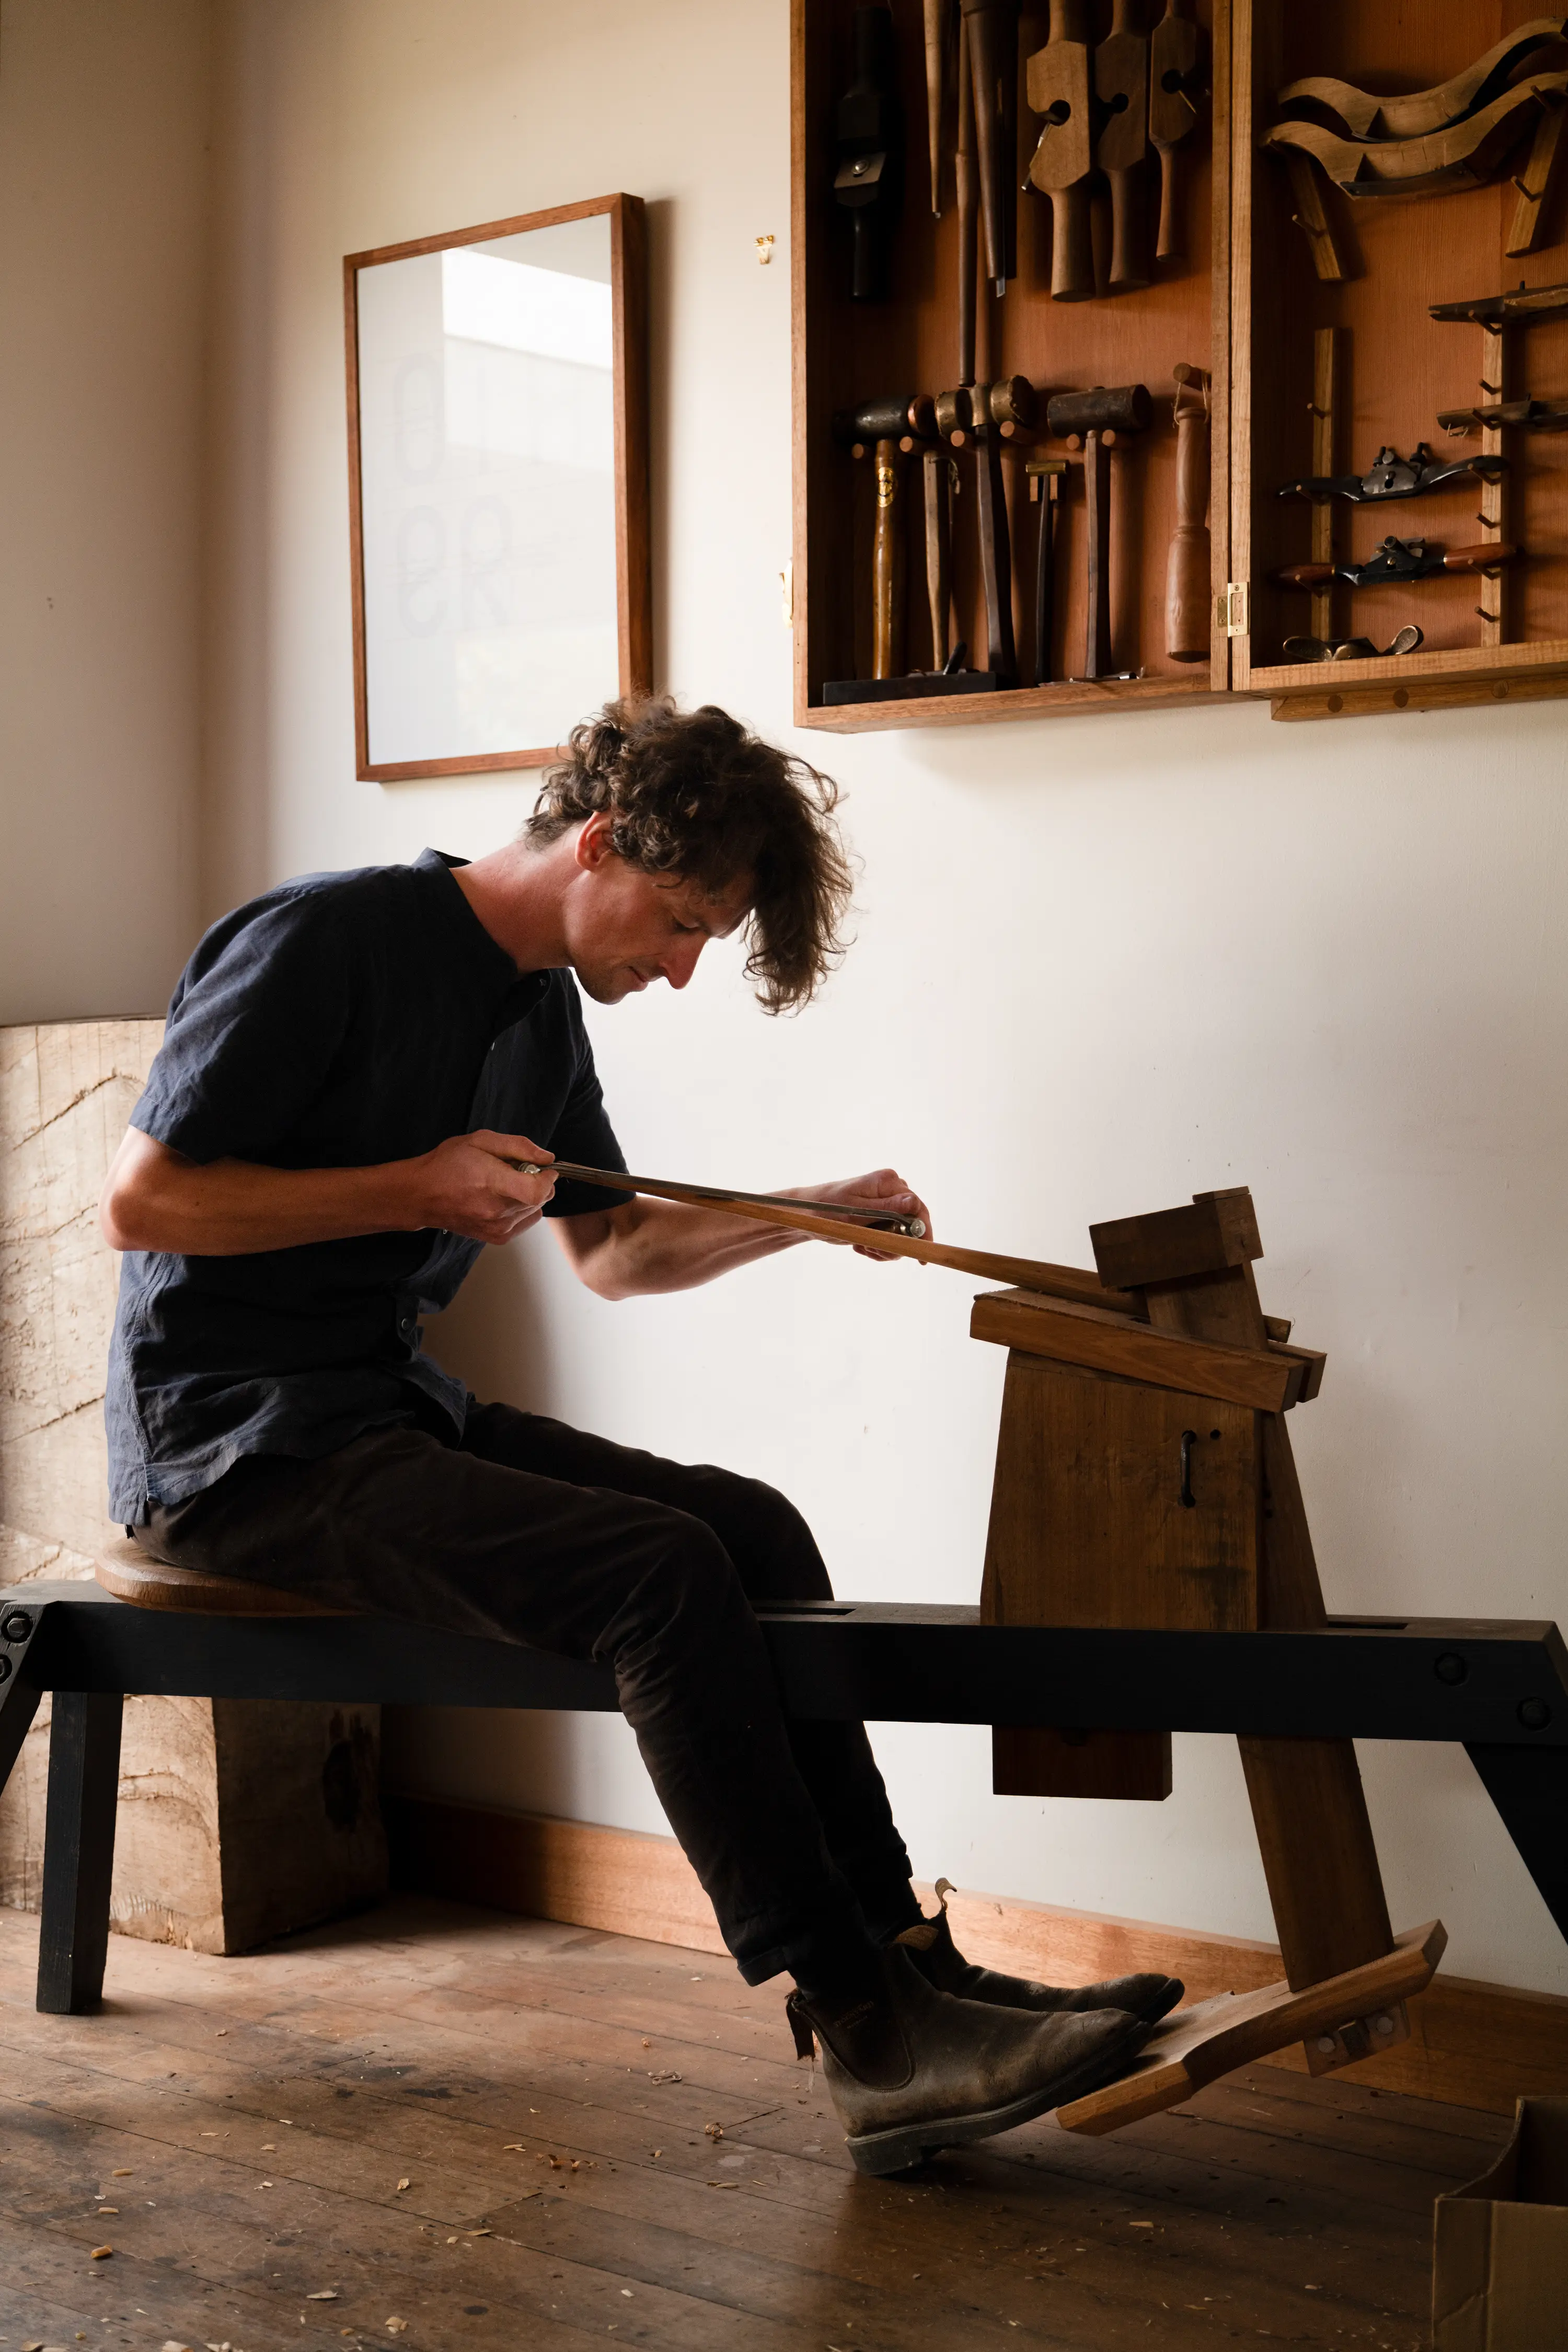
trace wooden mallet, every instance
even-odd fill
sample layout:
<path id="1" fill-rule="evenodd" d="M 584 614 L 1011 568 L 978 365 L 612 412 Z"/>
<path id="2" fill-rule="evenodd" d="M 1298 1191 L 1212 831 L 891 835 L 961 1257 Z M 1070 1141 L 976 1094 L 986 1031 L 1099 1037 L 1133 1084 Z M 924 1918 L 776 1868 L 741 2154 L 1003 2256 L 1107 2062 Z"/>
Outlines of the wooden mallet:
<path id="1" fill-rule="evenodd" d="M 873 677 L 879 680 L 902 675 L 905 569 L 901 458 L 935 436 L 934 406 L 928 396 L 907 393 L 874 399 L 834 416 L 834 436 L 856 457 L 875 457 L 876 508 L 873 551 Z"/>
<path id="2" fill-rule="evenodd" d="M 1088 534 L 1088 577 L 1086 586 L 1086 642 L 1084 678 L 1091 681 L 1114 673 L 1110 647 L 1110 525 L 1109 450 L 1147 427 L 1152 414 L 1149 392 L 1142 383 L 1059 394 L 1047 402 L 1047 423 L 1049 435 L 1083 452 Z"/>

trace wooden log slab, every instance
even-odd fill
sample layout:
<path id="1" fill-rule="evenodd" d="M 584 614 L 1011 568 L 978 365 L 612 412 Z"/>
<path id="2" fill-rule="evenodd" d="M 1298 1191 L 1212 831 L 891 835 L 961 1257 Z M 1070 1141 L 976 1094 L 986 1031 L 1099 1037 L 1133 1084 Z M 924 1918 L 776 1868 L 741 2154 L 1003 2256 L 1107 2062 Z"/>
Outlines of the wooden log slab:
<path id="1" fill-rule="evenodd" d="M 119 1265 L 96 1225 L 97 1195 L 163 1034 L 161 1020 L 89 1021 L 0 1028 L 0 1587 L 25 1599 L 42 1579 L 89 1579 L 106 1553 L 154 1585 L 153 1565 L 107 1522 L 103 1393 Z M 123 1707 L 110 1921 L 117 1932 L 208 1951 L 233 1951 L 359 1906 L 385 1890 L 387 1856 L 379 1808 L 379 1706 L 147 1695 L 127 1696 Z M 44 1698 L 0 1801 L 0 1904 L 36 1910 L 40 1892 L 52 1699 Z"/>
<path id="2" fill-rule="evenodd" d="M 1298 1991 L 1283 1981 L 1246 1994 L 1224 1993 L 1176 2011 L 1159 2026 L 1125 2076 L 1058 2110 L 1057 2120 L 1067 2130 L 1100 2136 L 1179 2104 L 1218 2077 L 1301 2041 L 1336 2037 L 1348 2023 L 1386 2017 L 1392 2042 L 1399 2004 L 1428 1985 L 1447 1944 L 1446 1930 L 1438 1921 L 1398 1936 L 1389 1954 Z"/>

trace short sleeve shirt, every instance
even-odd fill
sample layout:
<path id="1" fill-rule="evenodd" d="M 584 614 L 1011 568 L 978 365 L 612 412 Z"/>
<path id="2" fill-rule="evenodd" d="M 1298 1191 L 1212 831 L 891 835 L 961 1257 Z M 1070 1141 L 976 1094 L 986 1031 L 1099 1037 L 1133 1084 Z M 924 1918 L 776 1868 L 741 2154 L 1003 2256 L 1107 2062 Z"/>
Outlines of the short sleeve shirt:
<path id="1" fill-rule="evenodd" d="M 284 1169 L 357 1167 L 411 1158 L 479 1127 L 525 1136 L 560 1159 L 618 1171 L 626 1165 L 605 1109 L 574 982 L 563 970 L 522 973 L 475 917 L 451 870 L 461 862 L 427 850 L 415 863 L 293 879 L 225 917 L 202 940 L 174 992 L 164 1039 L 131 1124 L 197 1164 L 229 1157 Z M 124 1524 L 144 1524 L 149 1504 L 175 1505 L 213 1483 L 244 1454 L 317 1456 L 432 1404 L 462 1431 L 467 1390 L 423 1353 L 419 1316 L 448 1305 L 484 1245 L 442 1231 L 380 1233 L 241 1255 L 203 1257 L 141 1251 L 124 1254 L 106 1393 L 111 1514 Z M 602 1210 L 632 1195 L 563 1181 L 544 1213 L 559 1217 Z"/>

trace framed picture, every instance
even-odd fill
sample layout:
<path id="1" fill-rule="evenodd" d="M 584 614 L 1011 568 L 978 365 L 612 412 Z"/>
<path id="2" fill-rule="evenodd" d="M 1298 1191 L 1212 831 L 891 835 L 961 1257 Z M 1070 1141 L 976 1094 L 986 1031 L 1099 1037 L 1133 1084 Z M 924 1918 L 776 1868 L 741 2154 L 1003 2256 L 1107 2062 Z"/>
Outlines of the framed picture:
<path id="1" fill-rule="evenodd" d="M 614 696 L 651 689 L 646 240 L 642 201 L 622 193 L 344 258 L 357 775 L 380 782 L 551 763 L 571 727 Z"/>

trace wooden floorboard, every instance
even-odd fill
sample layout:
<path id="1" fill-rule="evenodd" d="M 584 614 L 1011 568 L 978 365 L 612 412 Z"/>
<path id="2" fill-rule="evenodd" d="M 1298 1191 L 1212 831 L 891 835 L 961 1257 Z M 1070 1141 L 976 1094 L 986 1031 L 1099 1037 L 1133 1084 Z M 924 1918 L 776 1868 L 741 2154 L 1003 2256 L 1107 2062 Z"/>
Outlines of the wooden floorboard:
<path id="1" fill-rule="evenodd" d="M 44 2343 L 273 2352 L 282 2345 L 561 2347 L 609 2336 L 665 2352 L 979 2352 L 1007 2345 L 1097 2352 L 1241 2341 L 1416 2352 L 1426 2345 L 1433 2197 L 1481 2171 L 1508 2130 L 1499 2117 L 1257 2066 L 1108 2139 L 1082 2139 L 1043 2122 L 893 2182 L 854 2175 L 817 2073 L 792 2058 L 778 1986 L 750 1990 L 714 1956 L 409 1897 L 360 1918 L 226 1960 L 111 1937 L 104 2013 L 89 2019 L 39 2017 L 33 2008 L 37 1921 L 0 1912 L 0 2352 Z"/>

